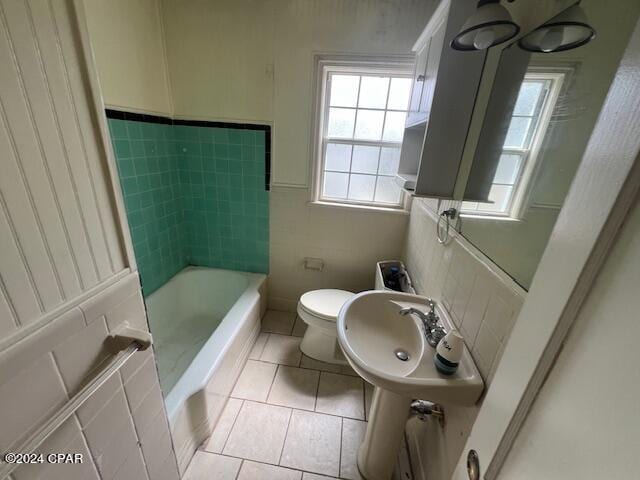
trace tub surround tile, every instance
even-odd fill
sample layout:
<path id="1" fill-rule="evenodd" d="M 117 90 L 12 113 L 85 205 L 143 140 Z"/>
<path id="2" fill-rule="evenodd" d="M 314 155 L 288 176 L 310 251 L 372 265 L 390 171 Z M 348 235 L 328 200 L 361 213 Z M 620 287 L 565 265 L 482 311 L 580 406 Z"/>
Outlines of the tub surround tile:
<path id="1" fill-rule="evenodd" d="M 249 359 L 255 360 L 259 360 L 269 335 L 268 333 L 260 333 L 257 338 L 251 351 L 249 357 Z"/>
<path id="2" fill-rule="evenodd" d="M 300 350 L 300 338 L 286 335 L 270 334 L 261 357 L 261 361 L 291 366 L 299 366 L 302 354 Z"/>
<path id="3" fill-rule="evenodd" d="M 215 453 L 221 453 L 233 426 L 242 405 L 243 401 L 235 398 L 229 398 L 212 434 L 204 448 L 207 451 Z"/>
<path id="4" fill-rule="evenodd" d="M 344 418 L 342 428 L 341 456 L 340 463 L 340 477 L 349 480 L 362 480 L 357 465 L 357 452 L 364 438 L 366 427 L 366 422 Z"/>
<path id="5" fill-rule="evenodd" d="M 229 457 L 207 452 L 197 451 L 194 456 L 182 480 L 204 480 L 208 479 L 223 480 L 235 480 L 241 467 L 242 460 L 237 458 Z"/>
<path id="6" fill-rule="evenodd" d="M 292 416 L 282 454 L 280 465 L 316 473 L 327 473 L 333 476 L 339 476 L 340 449 L 342 418 L 317 413 L 294 410 Z"/>
<path id="7" fill-rule="evenodd" d="M 320 371 L 310 370 L 280 365 L 278 368 L 267 402 L 271 404 L 313 411 L 315 406 Z"/>
<path id="8" fill-rule="evenodd" d="M 232 391 L 231 396 L 235 398 L 265 402 L 269 393 L 277 367 L 276 364 L 253 360 L 248 360 Z"/>
<path id="9" fill-rule="evenodd" d="M 151 294 L 187 265 L 195 265 L 267 273 L 269 264 L 269 233 L 268 182 L 270 155 L 270 127 L 261 125 L 236 125 L 208 122 L 165 119 L 162 123 L 154 122 L 151 116 L 107 111 L 108 122 L 114 148 L 126 211 L 145 296 Z"/>
<path id="10" fill-rule="evenodd" d="M 359 378 L 325 372 L 321 372 L 316 405 L 316 411 L 318 412 L 364 420 L 364 387 L 363 380 Z"/>
<path id="11" fill-rule="evenodd" d="M 296 314 L 291 312 L 268 310 L 262 320 L 262 332 L 281 334 L 284 335 L 290 335 L 292 332 L 296 318 Z"/>
<path id="12" fill-rule="evenodd" d="M 291 409 L 278 406 L 263 404 L 249 401 L 245 401 L 239 413 L 223 451 L 223 454 L 278 465 L 291 415 Z"/>
<path id="13" fill-rule="evenodd" d="M 240 480 L 301 480 L 302 476 L 302 472 L 267 464 L 248 461 L 244 461 L 237 479 Z"/>

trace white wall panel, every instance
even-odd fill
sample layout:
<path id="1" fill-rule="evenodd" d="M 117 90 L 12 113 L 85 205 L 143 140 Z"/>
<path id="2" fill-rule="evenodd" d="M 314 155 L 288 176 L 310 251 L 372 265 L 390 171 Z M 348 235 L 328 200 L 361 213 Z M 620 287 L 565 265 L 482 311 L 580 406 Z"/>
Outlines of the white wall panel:
<path id="1" fill-rule="evenodd" d="M 0 336 L 5 336 L 16 329 L 34 322 L 124 269 L 125 259 L 106 162 L 106 152 L 100 132 L 97 110 L 93 98 L 72 2 L 31 0 L 0 0 L 0 104 L 0 216 L 2 255 L 0 262 L 0 314 Z"/>
<path id="2" fill-rule="evenodd" d="M 0 0 L 0 406 L 0 450 L 14 450 L 30 433 L 40 426 L 96 372 L 97 364 L 110 355 L 103 347 L 108 334 L 126 320 L 138 328 L 148 328 L 138 275 L 128 270 L 120 219 L 107 160 L 102 107 L 96 99 L 94 68 L 81 43 L 85 30 L 78 15 L 79 0 Z M 178 480 L 179 476 L 171 442 L 166 442 L 168 427 L 156 369 L 141 369 L 135 391 L 125 388 L 122 375 L 118 372 L 93 395 L 79 411 L 49 437 L 38 451 L 84 453 L 82 465 L 22 465 L 8 478 L 13 479 L 158 479 L 156 460 L 163 460 L 163 478 Z M 143 437 L 131 405 L 141 398 L 148 399 L 147 405 L 161 406 L 153 411 L 157 423 L 162 421 L 162 438 Z M 133 355 L 129 369 L 147 360 L 153 367 L 155 360 L 151 350 Z"/>

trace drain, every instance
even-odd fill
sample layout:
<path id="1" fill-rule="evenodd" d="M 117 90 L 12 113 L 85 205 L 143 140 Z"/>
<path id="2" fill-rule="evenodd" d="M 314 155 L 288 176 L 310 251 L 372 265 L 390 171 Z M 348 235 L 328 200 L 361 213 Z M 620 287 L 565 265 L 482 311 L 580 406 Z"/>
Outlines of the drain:
<path id="1" fill-rule="evenodd" d="M 397 349 L 394 353 L 397 358 L 402 361 L 406 361 L 410 359 L 410 355 L 406 351 L 401 349 Z"/>

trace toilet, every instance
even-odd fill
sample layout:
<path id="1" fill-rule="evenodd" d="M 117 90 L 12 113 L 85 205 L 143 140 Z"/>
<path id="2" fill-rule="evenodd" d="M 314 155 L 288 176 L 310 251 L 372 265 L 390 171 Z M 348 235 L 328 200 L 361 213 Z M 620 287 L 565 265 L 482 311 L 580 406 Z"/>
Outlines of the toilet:
<path id="1" fill-rule="evenodd" d="M 320 361 L 336 364 L 348 364 L 337 341 L 337 317 L 343 305 L 356 294 L 355 293 L 337 289 L 322 289 L 307 292 L 301 296 L 297 308 L 298 316 L 308 325 L 299 349 L 307 356 Z"/>

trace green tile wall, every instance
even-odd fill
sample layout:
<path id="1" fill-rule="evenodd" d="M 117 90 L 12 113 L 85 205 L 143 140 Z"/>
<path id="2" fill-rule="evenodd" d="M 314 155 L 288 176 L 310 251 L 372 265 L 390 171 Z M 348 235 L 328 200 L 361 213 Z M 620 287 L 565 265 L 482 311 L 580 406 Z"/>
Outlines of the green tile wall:
<path id="1" fill-rule="evenodd" d="M 128 120 L 108 119 L 137 260 L 145 297 L 156 290 L 188 264 L 263 273 L 268 272 L 268 194 L 265 190 L 265 131 L 259 130 L 157 124 Z"/>

